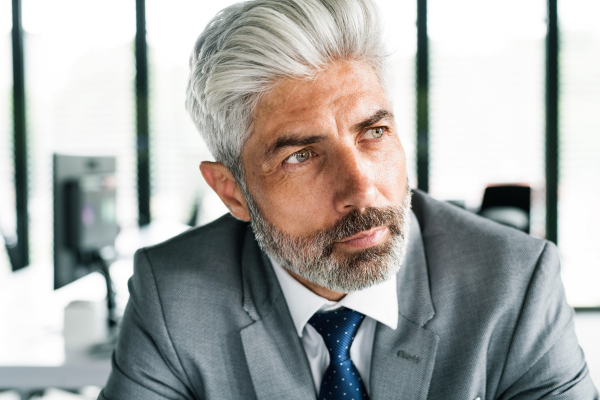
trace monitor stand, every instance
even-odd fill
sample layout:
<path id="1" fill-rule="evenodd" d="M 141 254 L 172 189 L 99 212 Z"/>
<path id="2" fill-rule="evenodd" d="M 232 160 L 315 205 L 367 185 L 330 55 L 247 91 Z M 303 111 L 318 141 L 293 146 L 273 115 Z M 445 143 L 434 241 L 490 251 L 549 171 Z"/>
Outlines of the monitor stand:
<path id="1" fill-rule="evenodd" d="M 118 320 L 116 314 L 116 306 L 115 293 L 109 271 L 109 262 L 101 255 L 99 251 L 92 251 L 84 254 L 80 254 L 81 259 L 85 264 L 95 266 L 100 274 L 105 278 L 107 295 L 106 301 L 107 311 L 107 341 L 93 345 L 88 351 L 91 358 L 109 358 L 115 348 L 118 336 Z"/>

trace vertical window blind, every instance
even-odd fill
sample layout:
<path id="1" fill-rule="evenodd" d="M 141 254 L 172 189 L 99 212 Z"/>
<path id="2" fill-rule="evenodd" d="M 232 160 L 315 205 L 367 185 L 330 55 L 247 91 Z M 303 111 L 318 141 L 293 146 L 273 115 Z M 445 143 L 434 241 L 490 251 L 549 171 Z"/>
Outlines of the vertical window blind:
<path id="1" fill-rule="evenodd" d="M 133 46 L 135 31 L 135 3 L 110 0 L 100 2 L 69 0 L 22 0 L 28 116 L 29 177 L 29 212 L 31 263 L 52 263 L 52 153 L 115 155 L 117 159 L 117 219 L 122 228 L 137 224 L 137 205 L 135 155 L 134 59 Z"/>
<path id="2" fill-rule="evenodd" d="M 568 300 L 573 306 L 597 306 L 600 302 L 600 261 L 598 257 L 598 227 L 600 223 L 600 132 L 600 25 L 597 20 L 600 13 L 600 3 L 595 0 L 570 0 L 559 2 L 560 56 L 560 129 L 559 232 L 558 240 L 563 266 L 563 277 Z"/>

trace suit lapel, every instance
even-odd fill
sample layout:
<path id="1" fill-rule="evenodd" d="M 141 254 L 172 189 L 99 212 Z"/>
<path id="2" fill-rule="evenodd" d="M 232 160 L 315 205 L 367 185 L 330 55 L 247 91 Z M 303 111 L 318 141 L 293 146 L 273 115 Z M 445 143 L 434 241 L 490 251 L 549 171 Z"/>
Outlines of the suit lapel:
<path id="1" fill-rule="evenodd" d="M 406 399 L 417 400 L 426 399 L 433 370 L 439 337 L 436 334 L 417 325 L 401 316 L 398 327 L 395 331 L 382 324 L 377 324 L 373 351 L 370 381 L 371 393 L 371 399 Z"/>
<path id="2" fill-rule="evenodd" d="M 426 399 L 433 370 L 439 337 L 433 332 L 424 328 L 425 324 L 434 316 L 434 311 L 430 291 L 424 247 L 420 227 L 415 215 L 411 212 L 411 222 L 409 244 L 405 261 L 397 277 L 399 312 L 398 328 L 394 330 L 382 324 L 377 324 L 372 356 L 370 383 L 372 399 Z"/>
<path id="3" fill-rule="evenodd" d="M 258 248 L 252 232 L 248 227 L 244 245 L 242 268 L 244 287 L 243 307 L 254 322 L 242 329 L 240 333 L 246 359 L 256 394 L 258 399 L 305 399 L 316 398 L 316 393 L 307 358 L 295 328 L 284 297 L 267 256 Z"/>

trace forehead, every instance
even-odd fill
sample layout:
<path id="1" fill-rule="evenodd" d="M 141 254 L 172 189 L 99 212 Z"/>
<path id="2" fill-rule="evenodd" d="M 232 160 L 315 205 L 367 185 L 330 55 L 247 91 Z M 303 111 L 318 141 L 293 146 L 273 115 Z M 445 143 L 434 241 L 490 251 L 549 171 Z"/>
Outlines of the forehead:
<path id="1" fill-rule="evenodd" d="M 266 144 L 276 136 L 298 130 L 321 130 L 334 124 L 354 123 L 377 109 L 390 107 L 388 99 L 380 84 L 376 74 L 370 66 L 357 62 L 341 62 L 330 65 L 313 80 L 302 80 L 284 79 L 277 83 L 274 88 L 260 99 L 255 110 L 252 136 L 259 136 L 261 141 Z"/>

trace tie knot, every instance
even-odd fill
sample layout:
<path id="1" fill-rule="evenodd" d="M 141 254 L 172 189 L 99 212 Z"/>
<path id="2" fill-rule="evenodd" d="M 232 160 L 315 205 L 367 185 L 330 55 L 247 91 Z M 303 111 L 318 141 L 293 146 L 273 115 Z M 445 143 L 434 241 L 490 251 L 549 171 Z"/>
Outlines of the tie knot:
<path id="1" fill-rule="evenodd" d="M 331 360 L 344 361 L 350 358 L 349 350 L 355 337 L 357 331 L 365 317 L 365 315 L 351 309 L 343 308 L 332 312 L 316 314 L 308 321 L 323 338 L 330 355 Z"/>

